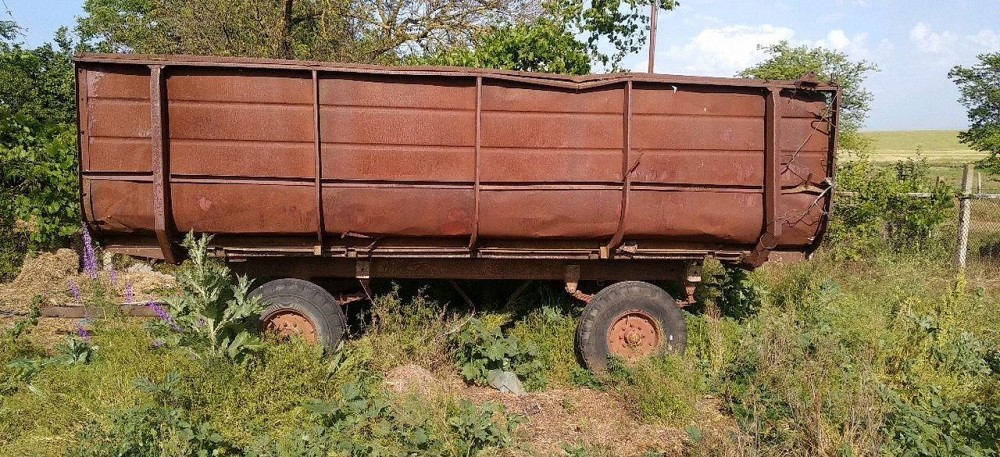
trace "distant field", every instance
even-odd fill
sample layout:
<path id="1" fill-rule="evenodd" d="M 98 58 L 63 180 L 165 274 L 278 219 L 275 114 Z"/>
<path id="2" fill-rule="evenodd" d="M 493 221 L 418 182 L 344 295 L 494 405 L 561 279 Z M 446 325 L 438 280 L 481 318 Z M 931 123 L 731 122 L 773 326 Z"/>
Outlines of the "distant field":
<path id="1" fill-rule="evenodd" d="M 897 161 L 916 156 L 917 151 L 931 163 L 966 163 L 984 158 L 984 154 L 970 149 L 965 145 L 959 142 L 957 130 L 914 130 L 912 131 L 875 131 L 865 133 L 875 140 L 873 159 L 881 161 Z"/>
<path id="2" fill-rule="evenodd" d="M 914 130 L 910 131 L 877 131 L 864 133 L 875 140 L 874 149 L 871 159 L 883 162 L 894 162 L 919 157 L 925 158 L 930 165 L 932 176 L 937 177 L 957 188 L 961 185 L 964 164 L 974 162 L 984 158 L 985 154 L 970 149 L 958 140 L 958 130 Z M 981 175 L 977 173 L 973 182 L 974 191 L 985 192 L 1000 192 L 1000 176 Z M 850 156 L 844 155 L 844 159 L 851 160 Z"/>

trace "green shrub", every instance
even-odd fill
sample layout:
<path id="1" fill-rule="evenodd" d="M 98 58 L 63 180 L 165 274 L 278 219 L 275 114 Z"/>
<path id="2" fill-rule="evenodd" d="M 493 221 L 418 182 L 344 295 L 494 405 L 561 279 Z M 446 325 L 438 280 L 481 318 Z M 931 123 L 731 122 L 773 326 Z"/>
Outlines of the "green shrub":
<path id="1" fill-rule="evenodd" d="M 885 250 L 896 252 L 911 252 L 917 250 L 947 251 L 942 228 L 947 221 L 954 218 L 953 203 L 954 188 L 931 179 L 930 170 L 925 159 L 909 159 L 891 166 L 873 162 L 864 157 L 859 160 L 847 162 L 841 165 L 837 181 L 839 191 L 855 192 L 854 196 L 837 198 L 831 224 L 828 242 L 842 258 L 857 260 L 867 255 Z M 906 193 L 930 193 L 932 198 L 913 198 Z"/>
<path id="2" fill-rule="evenodd" d="M 582 369 L 577 361 L 574 347 L 577 318 L 554 307 L 544 306 L 534 310 L 515 323 L 509 332 L 510 336 L 517 339 L 523 347 L 534 347 L 538 374 L 527 377 L 525 387 L 529 390 L 535 391 L 555 386 L 567 387 L 573 384 L 572 379 L 574 371 Z"/>
<path id="3" fill-rule="evenodd" d="M 70 455 L 82 457 L 104 457 L 158 455 L 167 456 L 211 455 L 215 456 L 236 455 L 236 449 L 206 423 L 193 423 L 189 421 L 190 411 L 180 389 L 181 377 L 177 372 L 169 372 L 162 382 L 156 382 L 146 379 L 138 379 L 133 383 L 134 387 L 149 397 L 143 404 L 129 409 L 113 418 L 111 426 L 106 428 L 94 421 L 79 433 L 77 445 Z"/>
<path id="4" fill-rule="evenodd" d="M 353 356 L 362 356 L 371 370 L 381 373 L 385 373 L 399 366 L 412 363 L 437 372 L 452 370 L 452 349 L 449 342 L 449 335 L 457 326 L 453 314 L 449 312 L 447 305 L 427 297 L 425 289 L 419 289 L 415 295 L 404 300 L 400 295 L 400 287 L 395 284 L 387 294 L 375 297 L 370 313 L 370 318 L 361 337 L 347 346 L 346 350 Z"/>
<path id="5" fill-rule="evenodd" d="M 956 453 L 989 454 L 996 446 L 996 429 L 989 420 L 997 411 L 1000 381 L 990 367 L 990 355 L 997 345 L 991 336 L 998 322 L 985 290 L 969 295 L 964 280 L 950 281 L 951 270 L 925 258 L 890 254 L 864 264 L 844 264 L 832 256 L 820 256 L 812 262 L 765 270 L 761 276 L 764 300 L 760 312 L 729 338 L 736 338 L 739 349 L 731 360 L 708 370 L 715 381 L 710 384 L 725 401 L 727 408 L 762 453 L 952 455 Z M 695 337 L 706 329 L 693 327 Z M 703 328 L 709 319 L 698 318 Z M 693 354 L 702 357 L 703 349 Z"/>
<path id="6" fill-rule="evenodd" d="M 524 344 L 514 335 L 504 336 L 499 325 L 490 325 L 478 318 L 471 318 L 454 337 L 455 357 L 461 374 L 465 380 L 481 385 L 487 384 L 491 374 L 501 371 L 513 372 L 529 386 L 544 386 L 545 382 L 542 371 L 543 365 L 538 359 L 538 348 L 532 344 Z"/>
<path id="7" fill-rule="evenodd" d="M 74 73 L 71 58 L 75 49 L 65 30 L 61 29 L 55 37 L 56 46 L 49 43 L 30 50 L 10 40 L 14 35 L 0 37 L 0 281 L 5 281 L 14 276 L 26 251 L 67 245 L 70 237 L 79 232 L 79 184 L 77 174 L 77 144 Z"/>

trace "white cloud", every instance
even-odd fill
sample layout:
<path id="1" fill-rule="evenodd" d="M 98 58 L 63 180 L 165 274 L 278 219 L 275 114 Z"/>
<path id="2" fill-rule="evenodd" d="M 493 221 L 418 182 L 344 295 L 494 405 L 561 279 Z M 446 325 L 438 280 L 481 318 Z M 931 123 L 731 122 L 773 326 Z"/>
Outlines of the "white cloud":
<path id="1" fill-rule="evenodd" d="M 945 61 L 952 61 L 957 57 L 971 55 L 1000 48 L 1000 34 L 992 30 L 982 30 L 976 33 L 962 35 L 951 31 L 936 31 L 929 25 L 919 21 L 910 31 L 909 37 L 917 50 L 922 53 L 941 57 Z"/>
<path id="2" fill-rule="evenodd" d="M 795 36 L 792 29 L 765 24 L 757 26 L 738 25 L 704 29 L 690 40 L 687 44 L 671 46 L 658 55 L 658 71 L 672 73 L 681 73 L 711 76 L 731 76 L 743 69 L 763 59 L 764 53 L 757 48 L 761 45 L 770 45 L 785 40 L 790 40 Z"/>
<path id="3" fill-rule="evenodd" d="M 732 76 L 741 70 L 763 60 L 767 56 L 759 47 L 775 44 L 781 41 L 788 41 L 794 45 L 820 46 L 844 52 L 855 58 L 873 60 L 891 52 L 892 44 L 887 40 L 882 40 L 875 50 L 870 49 L 867 42 L 868 36 L 865 32 L 851 35 L 841 29 L 830 30 L 825 37 L 817 41 L 797 39 L 795 31 L 789 28 L 765 24 L 756 26 L 744 25 L 736 25 L 721 27 L 712 27 L 704 29 L 684 44 L 671 46 L 657 54 L 657 70 L 661 72 L 704 75 L 709 76 Z M 637 64 L 634 70 L 639 71 L 644 69 L 645 65 Z"/>

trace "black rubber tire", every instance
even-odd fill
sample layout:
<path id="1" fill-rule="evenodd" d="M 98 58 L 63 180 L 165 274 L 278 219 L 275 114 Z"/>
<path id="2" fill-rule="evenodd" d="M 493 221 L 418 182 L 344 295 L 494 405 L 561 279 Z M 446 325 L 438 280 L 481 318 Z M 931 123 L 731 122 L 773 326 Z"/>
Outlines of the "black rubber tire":
<path id="1" fill-rule="evenodd" d="M 252 292 L 250 296 L 258 296 L 268 305 L 260 315 L 260 322 L 264 322 L 277 313 L 288 310 L 292 310 L 300 314 L 312 323 L 316 330 L 316 340 L 327 350 L 335 350 L 343 340 L 347 332 L 346 318 L 340 305 L 334 297 L 323 288 L 308 281 L 291 278 L 284 278 L 271 281 L 264 284 Z"/>
<path id="2" fill-rule="evenodd" d="M 686 343 L 686 324 L 683 314 L 673 298 L 661 288 L 645 282 L 637 281 L 625 281 L 608 286 L 596 294 L 585 308 L 578 324 L 576 336 L 576 344 L 578 353 L 585 366 L 593 372 L 602 372 L 606 370 L 609 354 L 608 333 L 617 317 L 630 310 L 639 310 L 654 318 L 658 324 L 665 340 L 660 348 L 661 352 L 683 353 Z"/>

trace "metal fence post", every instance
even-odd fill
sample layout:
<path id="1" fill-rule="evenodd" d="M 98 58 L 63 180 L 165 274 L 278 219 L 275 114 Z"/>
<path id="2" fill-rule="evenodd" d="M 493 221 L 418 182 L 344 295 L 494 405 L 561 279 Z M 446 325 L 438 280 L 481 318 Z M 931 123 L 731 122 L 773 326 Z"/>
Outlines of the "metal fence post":
<path id="1" fill-rule="evenodd" d="M 973 164 L 966 164 L 964 171 L 962 187 L 962 193 L 960 197 L 959 230 L 957 252 L 957 263 L 960 268 L 966 267 L 971 213 L 971 204 L 972 200 L 971 195 L 973 176 Z"/>

